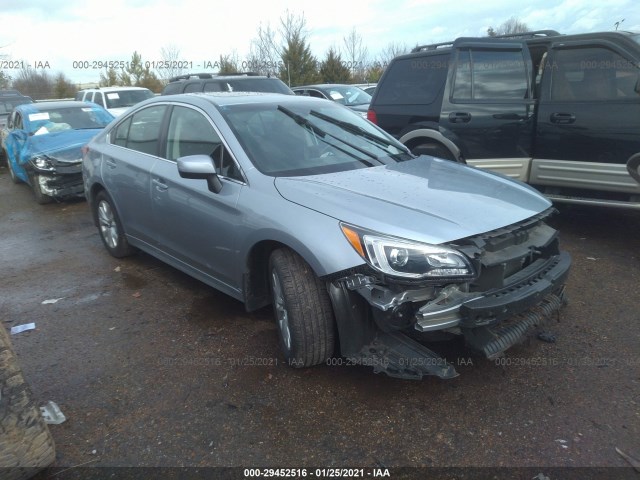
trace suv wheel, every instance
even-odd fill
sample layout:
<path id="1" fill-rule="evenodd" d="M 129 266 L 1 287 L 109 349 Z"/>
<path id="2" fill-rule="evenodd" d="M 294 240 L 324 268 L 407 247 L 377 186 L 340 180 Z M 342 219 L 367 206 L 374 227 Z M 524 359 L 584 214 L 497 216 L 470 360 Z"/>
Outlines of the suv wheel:
<path id="1" fill-rule="evenodd" d="M 423 142 L 425 143 L 420 143 L 410 149 L 414 155 L 426 155 L 440 158 L 452 161 L 456 161 L 452 153 L 446 147 L 441 144 L 436 143 L 432 142 Z"/>
<path id="2" fill-rule="evenodd" d="M 334 354 L 335 330 L 332 306 L 325 284 L 317 277 L 311 268 L 299 255 L 288 249 L 279 249 L 272 253 L 269 264 L 269 272 L 273 306 L 278 328 L 280 344 L 286 359 L 291 366 L 299 368 L 312 366 L 324 362 Z"/>

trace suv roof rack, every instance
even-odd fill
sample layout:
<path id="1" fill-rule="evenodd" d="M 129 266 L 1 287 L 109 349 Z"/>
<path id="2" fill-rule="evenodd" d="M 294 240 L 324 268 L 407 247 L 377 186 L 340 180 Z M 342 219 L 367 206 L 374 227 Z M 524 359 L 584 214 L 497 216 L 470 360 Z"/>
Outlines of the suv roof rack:
<path id="1" fill-rule="evenodd" d="M 556 36 L 560 36 L 561 34 L 554 30 L 536 30 L 538 31 L 533 31 L 517 33 L 507 34 L 495 36 L 491 38 L 530 38 L 541 37 Z"/>
<path id="2" fill-rule="evenodd" d="M 197 79 L 209 79 L 221 76 L 258 76 L 261 74 L 254 72 L 229 72 L 227 73 L 193 73 L 176 76 L 170 78 L 168 82 L 173 82 L 182 80 Z"/>
<path id="3" fill-rule="evenodd" d="M 536 30 L 538 31 L 533 31 L 509 34 L 499 35 L 491 37 L 483 37 L 486 38 L 530 38 L 554 36 L 560 36 L 561 34 L 554 30 Z M 450 41 L 446 42 L 424 45 L 415 46 L 411 51 L 413 53 L 426 50 L 427 51 L 445 47 L 451 47 L 454 42 Z"/>

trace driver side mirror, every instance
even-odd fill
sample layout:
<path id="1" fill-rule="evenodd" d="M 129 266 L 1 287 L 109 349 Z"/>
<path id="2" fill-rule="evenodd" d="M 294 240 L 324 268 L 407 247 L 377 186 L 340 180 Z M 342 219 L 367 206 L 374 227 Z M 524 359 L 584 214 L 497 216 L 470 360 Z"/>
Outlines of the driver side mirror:
<path id="1" fill-rule="evenodd" d="M 203 179 L 207 181 L 208 189 L 212 192 L 218 194 L 222 188 L 222 183 L 217 174 L 211 158 L 212 157 L 202 154 L 197 155 L 191 155 L 178 158 L 177 161 L 178 172 L 182 178 L 193 179 Z"/>

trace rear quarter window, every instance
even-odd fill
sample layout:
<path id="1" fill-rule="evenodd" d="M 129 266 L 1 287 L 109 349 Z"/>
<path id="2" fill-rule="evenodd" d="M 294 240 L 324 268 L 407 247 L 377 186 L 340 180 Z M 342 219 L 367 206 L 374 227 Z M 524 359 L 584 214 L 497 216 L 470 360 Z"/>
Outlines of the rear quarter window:
<path id="1" fill-rule="evenodd" d="M 444 54 L 398 59 L 391 64 L 383 82 L 378 85 L 376 103 L 381 105 L 392 104 L 397 105 L 428 104 L 432 103 L 439 97 L 445 85 L 449 61 L 449 54 Z"/>

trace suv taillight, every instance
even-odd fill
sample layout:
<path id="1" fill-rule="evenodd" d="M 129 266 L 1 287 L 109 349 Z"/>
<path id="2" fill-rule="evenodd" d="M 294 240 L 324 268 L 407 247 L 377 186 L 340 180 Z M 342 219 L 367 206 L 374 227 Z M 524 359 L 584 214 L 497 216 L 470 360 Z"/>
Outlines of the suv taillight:
<path id="1" fill-rule="evenodd" d="M 367 119 L 372 122 L 372 123 L 377 124 L 377 118 L 376 114 L 374 110 L 369 109 L 367 112 Z"/>

